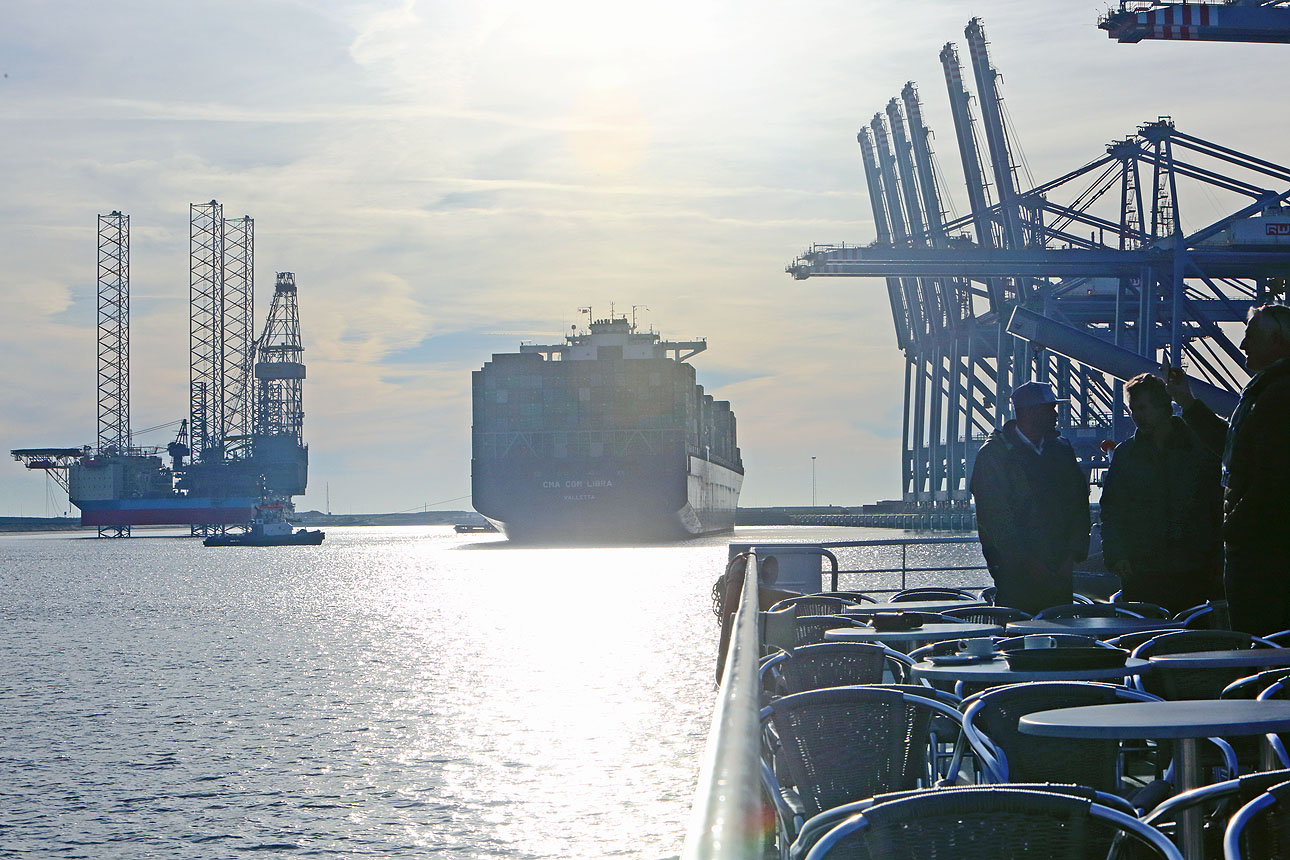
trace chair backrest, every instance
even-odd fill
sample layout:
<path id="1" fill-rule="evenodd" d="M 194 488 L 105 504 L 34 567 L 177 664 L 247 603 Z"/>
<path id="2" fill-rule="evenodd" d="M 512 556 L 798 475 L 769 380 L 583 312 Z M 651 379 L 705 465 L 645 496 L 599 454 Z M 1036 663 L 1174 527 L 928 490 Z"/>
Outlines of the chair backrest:
<path id="1" fill-rule="evenodd" d="M 977 599 L 977 594 L 969 590 L 949 587 L 916 587 L 901 590 L 892 595 L 889 599 L 890 602 L 898 602 L 924 600 L 943 600 L 961 599 L 972 600 Z"/>
<path id="2" fill-rule="evenodd" d="M 791 857 L 802 857 L 819 838 L 842 821 L 865 811 L 878 804 L 926 793 L 930 789 L 916 789 L 911 791 L 890 792 L 828 809 L 804 822 L 789 852 Z M 1097 791 L 1084 786 L 1048 783 L 1018 783 L 996 788 L 1011 790 L 1027 790 L 1061 794 L 1086 799 L 1134 816 L 1136 812 L 1131 803 L 1115 795 Z M 833 852 L 834 856 L 863 858 L 868 856 L 861 844 L 855 844 L 856 854 L 834 847 Z M 977 789 L 977 785 L 944 785 L 931 790 L 942 792 Z"/>
<path id="3" fill-rule="evenodd" d="M 878 602 L 876 598 L 868 593 L 857 591 L 827 591 L 825 592 L 820 592 L 820 596 L 836 597 L 853 602 L 860 603 L 871 603 Z"/>
<path id="4" fill-rule="evenodd" d="M 1003 625 L 1011 621 L 1029 620 L 1031 616 L 1022 610 L 1009 607 L 987 606 L 957 608 L 942 610 L 941 614 L 963 621 L 975 623 Z"/>
<path id="5" fill-rule="evenodd" d="M 1184 610 L 1174 615 L 1174 620 L 1182 621 L 1186 629 L 1230 629 L 1230 615 L 1227 601 L 1221 601 L 1210 601 Z"/>
<path id="6" fill-rule="evenodd" d="M 1202 810 L 1206 824 L 1204 836 L 1206 858 L 1221 855 L 1222 826 L 1212 826 L 1212 822 L 1226 822 L 1234 811 L 1270 788 L 1290 779 L 1290 770 L 1282 770 L 1258 772 L 1181 792 L 1163 801 L 1141 817 L 1144 823 L 1159 827 L 1168 822 L 1176 822 L 1184 811 L 1198 808 Z"/>
<path id="7" fill-rule="evenodd" d="M 837 687 L 786 696 L 773 702 L 765 709 L 777 736 L 782 760 L 809 816 L 838 805 L 888 791 L 915 788 L 927 772 L 929 724 L 936 713 L 958 720 L 958 711 L 927 698 L 874 687 Z"/>
<path id="8" fill-rule="evenodd" d="M 835 596 L 813 594 L 798 596 L 783 599 L 772 605 L 768 611 L 777 611 L 791 606 L 796 607 L 798 615 L 822 615 L 838 613 L 852 606 L 858 601 Z"/>
<path id="9" fill-rule="evenodd" d="M 1232 817 L 1225 832 L 1223 846 L 1225 860 L 1279 860 L 1290 856 L 1290 782 L 1283 782 L 1267 789 L 1240 808 Z"/>
<path id="10" fill-rule="evenodd" d="M 1125 835 L 1150 852 L 1150 856 L 1181 860 L 1180 852 L 1163 834 L 1122 811 L 1092 802 L 1086 797 L 1052 791 L 993 786 L 972 786 L 948 790 L 926 791 L 876 804 L 835 826 L 818 841 L 806 856 L 807 860 L 821 860 L 832 855 L 887 860 L 922 860 L 929 857 L 963 860 L 996 860 L 1000 858 L 1105 857 Z"/>
<path id="11" fill-rule="evenodd" d="M 888 649 L 877 643 L 843 642 L 826 642 L 796 648 L 775 667 L 785 693 L 790 694 L 829 687 L 881 683 L 884 679 L 884 671 L 888 665 Z M 896 669 L 895 676 L 901 678 L 905 677 L 903 669 Z"/>
<path id="12" fill-rule="evenodd" d="M 843 616 L 835 615 L 799 615 L 794 621 L 795 647 L 825 643 L 824 634 L 825 630 L 855 626 L 857 622 Z"/>
<path id="13" fill-rule="evenodd" d="M 1140 677 L 1137 682 L 1141 689 L 1169 699 L 1217 699 L 1227 686 L 1246 673 L 1247 669 L 1230 667 L 1171 669 L 1158 666 L 1153 671 Z M 1157 636 L 1137 646 L 1132 652 L 1133 657 L 1144 659 L 1153 656 L 1215 650 L 1243 649 L 1260 646 L 1264 642 L 1252 634 L 1228 630 L 1181 630 Z"/>
<path id="14" fill-rule="evenodd" d="M 1141 644 L 1166 633 L 1178 632 L 1176 628 L 1159 628 L 1161 629 L 1135 631 L 1105 640 L 1109 644 L 1127 650 L 1131 652 Z"/>
<path id="15" fill-rule="evenodd" d="M 995 599 L 997 592 L 997 587 L 992 585 L 981 589 L 979 594 L 979 598 L 989 604 L 994 604 Z"/>
<path id="16" fill-rule="evenodd" d="M 1273 647 L 1257 636 L 1239 631 L 1227 630 L 1177 630 L 1158 635 L 1136 647 L 1131 656 L 1142 658 L 1167 654 L 1177 654 L 1201 651 L 1240 649 L 1256 647 Z"/>
<path id="17" fill-rule="evenodd" d="M 1152 696 L 1111 684 L 1073 681 L 1049 681 L 1017 684 L 992 688 L 965 698 L 963 707 L 966 739 L 994 782 L 1071 782 L 1110 792 L 1119 789 L 1119 743 L 1115 740 L 1075 740 L 1047 738 L 1023 734 L 1017 728 L 1021 717 L 1042 710 L 1131 701 L 1155 700 Z"/>
<path id="18" fill-rule="evenodd" d="M 1140 601 L 1115 601 L 1113 605 L 1131 611 L 1144 618 L 1166 620 L 1173 618 L 1173 613 L 1167 608 L 1155 603 Z"/>
<path id="19" fill-rule="evenodd" d="M 1262 671 L 1236 680 L 1227 685 L 1221 692 L 1219 698 L 1224 699 L 1253 699 L 1275 682 L 1290 676 L 1290 668 L 1279 668 Z"/>
<path id="20" fill-rule="evenodd" d="M 1059 618 L 1131 617 L 1139 618 L 1144 617 L 1131 610 L 1123 608 L 1119 604 L 1101 603 L 1087 603 L 1077 602 L 1043 608 L 1033 616 L 1036 620 L 1043 620 Z"/>

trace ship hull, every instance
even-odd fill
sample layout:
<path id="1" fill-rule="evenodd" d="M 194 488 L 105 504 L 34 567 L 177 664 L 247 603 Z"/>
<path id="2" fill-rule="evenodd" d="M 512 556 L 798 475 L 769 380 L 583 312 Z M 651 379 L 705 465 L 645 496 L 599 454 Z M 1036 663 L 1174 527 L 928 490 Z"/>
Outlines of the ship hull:
<path id="1" fill-rule="evenodd" d="M 214 524 L 245 524 L 254 518 L 257 499 L 248 497 L 217 498 L 181 496 L 170 498 L 111 499 L 107 500 L 72 500 L 81 511 L 81 523 L 86 526 L 185 525 Z"/>
<path id="2" fill-rule="evenodd" d="M 586 458 L 557 460 L 517 457 L 490 463 L 474 460 L 472 466 L 474 508 L 514 541 L 550 543 L 609 543 L 669 541 L 732 529 L 742 473 L 694 455 L 684 458 L 657 455 L 626 458 Z"/>

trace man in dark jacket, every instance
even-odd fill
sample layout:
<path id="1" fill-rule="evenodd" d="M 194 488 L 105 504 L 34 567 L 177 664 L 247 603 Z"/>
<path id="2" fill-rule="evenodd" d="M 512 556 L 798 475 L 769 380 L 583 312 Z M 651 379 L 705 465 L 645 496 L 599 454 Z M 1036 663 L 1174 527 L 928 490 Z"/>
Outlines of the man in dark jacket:
<path id="1" fill-rule="evenodd" d="M 1183 420 L 1172 415 L 1170 395 L 1162 378 L 1144 373 L 1129 381 L 1125 391 L 1137 432 L 1117 446 L 1105 478 L 1100 502 L 1104 559 L 1108 568 L 1121 576 L 1124 599 L 1161 604 L 1175 612 L 1212 600 L 1222 599 L 1222 500 L 1219 457 L 1198 440 Z"/>
<path id="2" fill-rule="evenodd" d="M 1016 418 L 994 432 L 977 454 L 969 486 L 975 499 L 979 536 L 987 563 L 997 589 L 995 603 L 1033 612 L 1046 607 L 1071 602 L 1073 590 L 1073 563 L 1087 557 L 1090 524 L 1087 482 L 1070 444 L 1056 433 L 1057 399 L 1048 383 L 1028 382 L 1015 389 L 1011 397 Z"/>
<path id="3" fill-rule="evenodd" d="M 1233 629 L 1264 635 L 1290 627 L 1290 306 L 1267 305 L 1251 310 L 1240 348 L 1247 356 L 1247 369 L 1252 373 L 1228 424 L 1192 396 L 1185 375 L 1180 368 L 1167 368 L 1169 393 L 1183 408 L 1182 417 L 1205 443 L 1222 454 L 1224 485 L 1224 583 Z"/>

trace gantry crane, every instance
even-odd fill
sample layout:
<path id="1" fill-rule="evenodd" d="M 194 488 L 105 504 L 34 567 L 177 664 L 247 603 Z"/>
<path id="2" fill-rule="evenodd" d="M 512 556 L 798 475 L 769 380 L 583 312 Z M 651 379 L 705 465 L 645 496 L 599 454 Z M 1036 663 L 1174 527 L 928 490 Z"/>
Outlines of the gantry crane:
<path id="1" fill-rule="evenodd" d="M 1290 2 L 1286 0 L 1223 0 L 1219 2 L 1205 2 L 1201 0 L 1120 0 L 1119 8 L 1106 13 L 1099 20 L 1098 27 L 1107 31 L 1109 37 L 1123 43 L 1136 43 L 1144 40 L 1172 40 L 1273 43 L 1290 43 Z"/>
<path id="2" fill-rule="evenodd" d="M 1122 439 L 1131 432 L 1120 394 L 1120 381 L 1168 360 L 1188 365 L 1195 391 L 1221 414 L 1230 411 L 1247 376 L 1242 355 L 1232 339 L 1250 306 L 1284 297 L 1290 256 L 1290 169 L 1180 131 L 1168 117 L 1148 122 L 1082 167 L 1024 191 L 1000 192 L 1015 176 L 1002 124 L 986 135 L 996 140 L 991 160 L 996 202 L 991 201 L 956 51 L 948 45 L 942 56 L 972 210 L 967 216 L 944 220 L 933 170 L 921 170 L 919 140 L 927 137 L 917 102 L 904 102 L 913 133 L 884 130 L 903 126 L 899 110 L 890 105 L 858 135 L 878 240 L 869 246 L 815 245 L 786 268 L 795 277 L 885 277 L 900 345 L 906 357 L 903 499 L 915 510 L 966 507 L 970 498 L 966 483 L 977 448 L 1004 415 L 1005 395 L 1015 385 L 1032 378 L 1050 381 L 1066 401 L 1058 417 L 1087 471 L 1104 464 L 1102 442 Z M 968 25 L 979 81 L 993 82 L 979 20 Z M 981 103 L 982 113 L 998 111 L 997 93 Z M 1218 218 L 1198 214 L 1217 205 L 1228 210 Z M 1200 227 L 1186 227 L 1182 215 L 1201 220 Z M 913 163 L 896 150 L 908 146 Z"/>

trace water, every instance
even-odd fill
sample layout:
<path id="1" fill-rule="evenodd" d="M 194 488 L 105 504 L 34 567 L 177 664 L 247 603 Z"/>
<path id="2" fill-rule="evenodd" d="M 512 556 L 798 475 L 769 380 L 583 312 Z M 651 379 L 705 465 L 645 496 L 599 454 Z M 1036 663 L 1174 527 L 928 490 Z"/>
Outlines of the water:
<path id="1" fill-rule="evenodd" d="M 731 541 L 836 540 L 897 536 L 890 530 L 757 528 L 677 546 L 563 549 L 514 548 L 496 536 L 458 535 L 446 527 L 330 529 L 321 548 L 205 548 L 191 539 L 151 536 L 116 542 L 69 535 L 0 536 L 0 843 L 6 856 L 214 858 L 255 850 L 267 856 L 514 858 L 668 858 L 679 853 L 711 712 L 717 630 L 708 594 Z"/>

